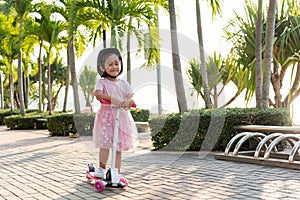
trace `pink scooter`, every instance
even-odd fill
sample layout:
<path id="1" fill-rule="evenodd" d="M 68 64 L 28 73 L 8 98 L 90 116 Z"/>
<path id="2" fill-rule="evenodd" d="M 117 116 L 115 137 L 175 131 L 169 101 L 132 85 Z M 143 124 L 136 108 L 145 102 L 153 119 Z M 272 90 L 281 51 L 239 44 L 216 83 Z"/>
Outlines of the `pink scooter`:
<path id="1" fill-rule="evenodd" d="M 102 191 L 106 188 L 118 188 L 122 189 L 128 186 L 128 181 L 124 177 L 120 177 L 117 168 L 115 168 L 116 158 L 117 141 L 118 137 L 119 116 L 119 109 L 116 109 L 116 115 L 114 129 L 114 134 L 112 150 L 112 156 L 111 167 L 107 172 L 105 176 L 105 178 L 98 178 L 94 176 L 95 170 L 93 164 L 89 164 L 88 166 L 88 170 L 86 173 L 86 177 L 89 182 L 90 182 L 94 181 L 94 185 L 97 191 Z M 136 107 L 135 103 L 132 107 Z M 103 103 L 107 103 L 109 102 L 105 102 Z"/>

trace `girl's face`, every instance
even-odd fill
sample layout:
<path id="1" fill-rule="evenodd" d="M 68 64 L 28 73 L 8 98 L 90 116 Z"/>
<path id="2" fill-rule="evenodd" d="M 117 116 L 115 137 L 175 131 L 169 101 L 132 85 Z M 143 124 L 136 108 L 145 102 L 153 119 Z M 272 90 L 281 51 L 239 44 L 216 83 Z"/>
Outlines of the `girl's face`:
<path id="1" fill-rule="evenodd" d="M 106 73 L 110 75 L 111 76 L 118 76 L 121 69 L 121 62 L 118 57 L 118 56 L 114 54 L 110 56 L 109 55 L 105 61 L 104 67 L 106 71 Z"/>

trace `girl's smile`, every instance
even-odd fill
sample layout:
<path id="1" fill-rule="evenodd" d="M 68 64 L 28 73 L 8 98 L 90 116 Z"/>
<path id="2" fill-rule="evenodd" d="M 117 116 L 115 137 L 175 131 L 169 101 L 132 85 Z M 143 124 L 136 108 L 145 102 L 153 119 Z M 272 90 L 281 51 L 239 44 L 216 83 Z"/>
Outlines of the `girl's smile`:
<path id="1" fill-rule="evenodd" d="M 118 76 L 120 72 L 121 68 L 121 62 L 118 57 L 118 56 L 114 54 L 114 55 L 109 56 L 106 60 L 105 63 L 105 70 L 108 75 L 113 76 Z"/>

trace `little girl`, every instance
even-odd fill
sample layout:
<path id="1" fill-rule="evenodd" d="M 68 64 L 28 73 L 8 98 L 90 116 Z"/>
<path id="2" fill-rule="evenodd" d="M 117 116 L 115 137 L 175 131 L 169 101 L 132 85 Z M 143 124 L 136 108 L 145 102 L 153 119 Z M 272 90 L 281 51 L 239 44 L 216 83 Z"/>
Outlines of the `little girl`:
<path id="1" fill-rule="evenodd" d="M 106 165 L 109 155 L 109 151 L 113 144 L 114 126 L 116 114 L 116 109 L 119 109 L 119 121 L 116 160 L 116 166 L 110 166 L 117 168 L 120 174 L 121 162 L 121 152 L 129 150 L 137 146 L 138 142 L 138 132 L 130 112 L 128 109 L 135 104 L 134 100 L 132 99 L 133 93 L 129 83 L 117 77 L 123 72 L 123 66 L 121 54 L 116 48 L 105 48 L 99 52 L 97 62 L 97 69 L 101 78 L 97 80 L 94 91 L 94 94 L 97 100 L 101 101 L 101 106 L 98 111 L 95 118 L 93 133 L 93 138 L 96 148 L 100 148 L 99 155 L 99 168 L 95 171 L 95 176 L 101 178 L 105 177 L 106 171 Z"/>

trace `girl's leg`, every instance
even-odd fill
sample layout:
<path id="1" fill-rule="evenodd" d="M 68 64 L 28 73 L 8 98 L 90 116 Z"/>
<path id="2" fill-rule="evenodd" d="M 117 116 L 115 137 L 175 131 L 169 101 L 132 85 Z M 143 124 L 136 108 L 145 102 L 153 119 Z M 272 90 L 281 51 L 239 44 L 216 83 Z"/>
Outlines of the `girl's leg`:
<path id="1" fill-rule="evenodd" d="M 109 149 L 100 148 L 99 155 L 99 166 L 104 169 L 106 169 L 106 165 L 109 155 Z"/>
<path id="2" fill-rule="evenodd" d="M 119 175 L 121 172 L 121 165 L 122 153 L 119 151 L 117 151 L 116 154 L 116 166 L 115 166 L 118 170 Z"/>

